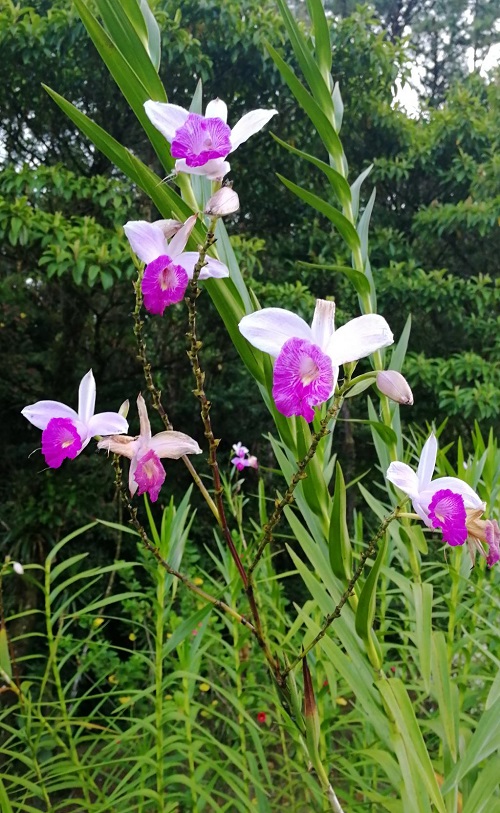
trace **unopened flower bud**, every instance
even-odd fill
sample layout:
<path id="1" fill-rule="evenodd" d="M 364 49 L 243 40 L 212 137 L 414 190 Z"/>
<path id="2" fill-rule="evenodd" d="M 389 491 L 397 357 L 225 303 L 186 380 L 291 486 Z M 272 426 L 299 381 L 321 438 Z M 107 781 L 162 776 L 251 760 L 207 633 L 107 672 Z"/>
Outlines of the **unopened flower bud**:
<path id="1" fill-rule="evenodd" d="M 16 561 L 15 560 L 12 564 L 14 572 L 19 575 L 23 575 L 24 573 L 24 569 L 21 563 Z"/>
<path id="2" fill-rule="evenodd" d="M 377 373 L 376 384 L 381 393 L 385 395 L 392 400 L 400 404 L 407 405 L 413 405 L 413 394 L 405 378 L 398 372 L 394 370 L 385 370 Z"/>
<path id="3" fill-rule="evenodd" d="M 125 418 L 126 418 L 128 414 L 130 404 L 128 399 L 126 399 L 122 404 L 119 409 L 118 414 Z"/>
<path id="4" fill-rule="evenodd" d="M 302 660 L 304 687 L 304 720 L 306 731 L 306 738 L 309 750 L 310 759 L 317 751 L 320 734 L 320 725 L 318 711 L 310 671 L 307 663 L 306 656 Z"/>
<path id="5" fill-rule="evenodd" d="M 230 186 L 224 186 L 215 193 L 208 201 L 204 211 L 207 214 L 213 217 L 223 217 L 239 210 L 239 199 L 237 194 Z"/>

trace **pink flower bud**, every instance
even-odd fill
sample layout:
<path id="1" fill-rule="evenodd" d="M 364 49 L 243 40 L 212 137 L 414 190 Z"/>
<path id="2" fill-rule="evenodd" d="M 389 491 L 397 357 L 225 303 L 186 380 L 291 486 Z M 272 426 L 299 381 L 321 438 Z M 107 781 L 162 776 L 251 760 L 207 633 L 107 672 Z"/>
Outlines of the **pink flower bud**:
<path id="1" fill-rule="evenodd" d="M 413 394 L 405 378 L 399 372 L 392 370 L 382 371 L 377 373 L 376 384 L 381 393 L 397 403 L 405 405 L 413 405 Z"/>
<path id="2" fill-rule="evenodd" d="M 215 193 L 208 201 L 204 211 L 207 214 L 213 217 L 223 217 L 239 210 L 239 199 L 237 193 L 229 186 L 224 186 Z"/>

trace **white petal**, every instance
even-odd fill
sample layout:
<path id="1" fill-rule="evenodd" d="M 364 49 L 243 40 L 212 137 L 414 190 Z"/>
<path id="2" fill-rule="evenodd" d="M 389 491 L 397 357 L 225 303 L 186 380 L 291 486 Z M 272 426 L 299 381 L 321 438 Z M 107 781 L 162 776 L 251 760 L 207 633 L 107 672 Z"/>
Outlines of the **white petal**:
<path id="1" fill-rule="evenodd" d="M 313 320 L 311 327 L 312 330 L 313 342 L 317 345 L 325 352 L 329 341 L 334 332 L 335 302 L 318 299 L 316 303 Z"/>
<path id="2" fill-rule="evenodd" d="M 133 498 L 138 488 L 138 484 L 134 477 L 137 466 L 138 460 L 138 456 L 134 456 L 131 460 L 129 471 L 129 487 L 130 493 Z"/>
<path id="3" fill-rule="evenodd" d="M 139 394 L 137 401 L 137 405 L 140 423 L 140 438 L 142 444 L 147 443 L 151 437 L 151 429 L 146 404 L 142 394 Z"/>
<path id="4" fill-rule="evenodd" d="M 176 131 L 184 125 L 189 115 L 188 111 L 181 107 L 176 105 L 157 102 L 149 100 L 144 103 L 144 107 L 146 114 L 152 123 L 165 137 L 169 142 L 173 141 Z"/>
<path id="5" fill-rule="evenodd" d="M 168 458 L 177 459 L 187 454 L 200 454 L 202 451 L 197 442 L 189 436 L 181 432 L 173 431 L 166 431 L 156 434 L 150 441 L 148 445 L 149 449 L 153 450 L 160 458 Z"/>
<path id="6" fill-rule="evenodd" d="M 115 436 L 107 437 L 97 443 L 98 449 L 123 456 L 132 459 L 136 455 L 140 447 L 139 439 L 130 436 L 122 435 L 117 435 Z"/>
<path id="7" fill-rule="evenodd" d="M 245 114 L 232 129 L 230 138 L 233 151 L 255 133 L 259 132 L 278 111 L 274 109 L 267 110 L 259 109 Z"/>
<path id="8" fill-rule="evenodd" d="M 409 466 L 402 462 L 397 461 L 391 463 L 387 471 L 386 478 L 413 499 L 418 495 L 418 481 L 415 471 Z"/>
<path id="9" fill-rule="evenodd" d="M 89 422 L 95 411 L 96 389 L 95 380 L 91 369 L 82 379 L 79 386 L 78 413 L 79 418 L 85 425 Z"/>
<path id="10" fill-rule="evenodd" d="M 193 215 L 187 219 L 179 231 L 177 232 L 168 245 L 168 255 L 174 260 L 182 253 L 184 249 L 197 220 L 197 215 Z"/>
<path id="11" fill-rule="evenodd" d="M 432 432 L 422 450 L 422 451 L 417 471 L 417 475 L 419 486 L 419 491 L 424 491 L 431 481 L 434 471 L 436 463 L 437 451 L 438 446 L 436 436 Z"/>
<path id="12" fill-rule="evenodd" d="M 128 423 L 126 419 L 118 413 L 114 412 L 102 412 L 94 415 L 87 424 L 87 428 L 90 438 L 99 435 L 112 435 L 124 433 L 128 432 Z"/>
<path id="13" fill-rule="evenodd" d="M 133 251 L 144 263 L 148 264 L 160 256 L 168 254 L 168 245 L 162 227 L 154 223 L 150 223 L 146 221 L 128 221 L 123 228 Z"/>
<path id="14" fill-rule="evenodd" d="M 227 105 L 221 99 L 217 98 L 209 102 L 206 108 L 205 115 L 206 118 L 218 118 L 227 123 Z"/>
<path id="15" fill-rule="evenodd" d="M 183 223 L 177 220 L 173 219 L 163 219 L 152 222 L 154 226 L 161 229 L 164 236 L 167 240 L 173 237 L 182 227 Z"/>
<path id="16" fill-rule="evenodd" d="M 71 408 L 60 402 L 49 400 L 43 400 L 31 405 L 27 406 L 20 412 L 24 417 L 39 429 L 44 430 L 51 419 L 56 418 L 68 418 L 76 424 L 79 419 L 78 414 Z"/>
<path id="17" fill-rule="evenodd" d="M 200 175 L 205 176 L 211 180 L 221 180 L 230 170 L 230 163 L 221 158 L 217 158 L 207 161 L 203 166 L 193 167 L 188 166 L 185 159 L 178 159 L 175 164 L 175 168 L 176 172 L 183 172 L 189 174 Z"/>
<path id="18" fill-rule="evenodd" d="M 420 493 L 420 499 L 428 505 L 433 497 L 438 491 L 445 490 L 449 490 L 463 497 L 466 508 L 485 508 L 485 504 L 468 484 L 456 477 L 442 477 L 432 481 L 424 491 Z"/>
<path id="19" fill-rule="evenodd" d="M 213 258 L 207 257 L 207 265 L 202 268 L 199 277 L 200 280 L 211 278 L 220 278 L 229 276 L 229 269 L 220 261 Z M 187 273 L 190 279 L 192 279 L 195 266 L 199 259 L 199 254 L 196 252 L 184 252 L 176 258 L 176 263 L 182 266 Z"/>
<path id="20" fill-rule="evenodd" d="M 334 365 L 339 365 L 349 362 L 356 361 L 369 355 L 375 351 L 393 343 L 393 335 L 385 319 L 377 314 L 367 314 L 353 319 L 334 332 L 326 351 L 331 358 Z"/>
<path id="21" fill-rule="evenodd" d="M 292 312 L 279 308 L 267 308 L 244 317 L 239 324 L 239 329 L 243 336 L 254 346 L 272 356 L 277 357 L 286 341 L 292 338 L 301 338 L 312 342 L 312 330 L 302 318 Z"/>

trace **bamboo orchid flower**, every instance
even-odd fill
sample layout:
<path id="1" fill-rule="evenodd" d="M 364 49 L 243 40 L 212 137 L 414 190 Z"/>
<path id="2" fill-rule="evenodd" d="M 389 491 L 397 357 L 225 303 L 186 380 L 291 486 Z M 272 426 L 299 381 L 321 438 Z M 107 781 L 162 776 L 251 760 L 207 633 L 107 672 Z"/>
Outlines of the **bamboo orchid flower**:
<path id="1" fill-rule="evenodd" d="M 435 435 L 431 434 L 423 448 L 418 467 L 416 472 L 407 464 L 397 461 L 390 464 L 387 473 L 387 479 L 399 488 L 411 498 L 414 510 L 428 528 L 441 529 L 444 541 L 453 546 L 462 545 L 467 542 L 472 563 L 477 551 L 485 557 L 490 567 L 500 560 L 500 530 L 497 521 L 481 519 L 485 509 L 485 504 L 470 486 L 459 478 L 448 476 L 431 480 L 435 467 L 438 447 Z M 486 553 L 483 542 L 489 546 Z"/>
<path id="2" fill-rule="evenodd" d="M 249 450 L 240 442 L 233 444 L 232 448 L 236 456 L 231 459 L 231 463 L 235 466 L 237 470 L 241 472 L 247 467 L 258 468 L 258 462 L 257 457 L 253 455 L 249 455 Z"/>
<path id="3" fill-rule="evenodd" d="M 226 157 L 250 137 L 261 130 L 273 116 L 278 112 L 274 109 L 259 109 L 245 114 L 231 129 L 227 123 L 227 106 L 222 100 L 216 99 L 208 103 L 204 116 L 193 113 L 179 106 L 148 100 L 144 105 L 145 111 L 151 122 L 171 144 L 171 154 L 176 160 L 175 168 L 177 172 L 204 175 L 213 180 L 223 178 L 231 169 Z"/>
<path id="4" fill-rule="evenodd" d="M 311 327 L 298 315 L 280 308 L 267 308 L 244 317 L 239 324 L 240 332 L 252 345 L 276 358 L 273 376 L 273 397 L 279 411 L 286 416 L 301 415 L 309 422 L 314 418 L 313 407 L 327 401 L 333 393 L 338 379 L 340 365 L 361 359 L 375 351 L 393 343 L 393 335 L 385 319 L 377 314 L 358 316 L 335 331 L 334 324 L 335 303 L 330 301 L 317 300 Z"/>
<path id="5" fill-rule="evenodd" d="M 167 458 L 176 459 L 188 454 L 198 454 L 202 451 L 196 441 L 184 433 L 172 430 L 164 431 L 152 436 L 146 405 L 143 396 L 139 395 L 137 401 L 140 424 L 140 434 L 135 437 L 124 435 L 117 435 L 105 438 L 98 443 L 98 448 L 129 458 L 131 462 L 129 472 L 129 489 L 132 497 L 136 492 L 140 495 L 147 492 L 154 503 L 158 498 L 159 492 L 166 476 L 165 470 L 159 458 Z"/>
<path id="6" fill-rule="evenodd" d="M 179 228 L 174 227 L 175 221 L 158 221 L 151 223 L 144 221 L 129 221 L 123 227 L 133 251 L 146 265 L 141 284 L 145 307 L 150 313 L 162 315 L 166 307 L 182 300 L 189 281 L 193 276 L 195 266 L 199 258 L 198 252 L 185 252 L 184 249 L 198 217 L 194 214 L 183 224 L 178 224 Z M 229 275 L 229 270 L 222 262 L 208 256 L 199 276 L 201 280 L 212 277 L 221 278 Z"/>
<path id="7" fill-rule="evenodd" d="M 21 413 L 34 425 L 42 431 L 42 452 L 49 467 L 58 469 L 66 458 L 74 459 L 85 447 L 93 436 L 125 433 L 129 426 L 124 416 L 114 412 L 94 413 L 96 396 L 96 383 L 91 369 L 82 379 L 79 388 L 78 412 L 60 402 L 48 400 L 43 400 L 24 408 Z"/>

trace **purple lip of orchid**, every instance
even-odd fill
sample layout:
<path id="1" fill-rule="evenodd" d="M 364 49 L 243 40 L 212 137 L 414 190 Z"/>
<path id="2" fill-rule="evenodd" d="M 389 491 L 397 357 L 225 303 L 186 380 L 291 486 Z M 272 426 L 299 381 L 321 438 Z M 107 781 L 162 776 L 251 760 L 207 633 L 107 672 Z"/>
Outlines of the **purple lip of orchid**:
<path id="1" fill-rule="evenodd" d="M 185 247 L 198 217 L 193 214 L 181 227 L 176 229 L 167 221 L 159 221 L 151 223 L 144 221 L 130 221 L 124 225 L 124 231 L 134 252 L 146 265 L 141 284 L 145 307 L 152 314 L 162 315 L 166 307 L 183 299 L 188 283 L 192 276 L 199 257 L 198 252 L 185 252 Z M 206 263 L 199 276 L 199 280 L 227 277 L 230 271 L 222 262 L 207 256 Z M 169 241 L 166 235 L 166 222 L 168 226 L 168 233 L 174 235 Z"/>
<path id="2" fill-rule="evenodd" d="M 175 171 L 204 175 L 213 180 L 220 179 L 230 171 L 230 164 L 224 159 L 250 137 L 260 131 L 277 112 L 275 109 L 259 109 L 245 114 L 231 129 L 227 124 L 227 106 L 221 99 L 215 99 L 208 104 L 204 116 L 190 112 L 176 105 L 157 102 L 150 100 L 144 104 L 145 111 L 151 122 L 171 144 L 171 154 L 176 160 Z"/>
<path id="3" fill-rule="evenodd" d="M 252 345 L 276 358 L 274 369 L 272 394 L 278 410 L 287 417 L 302 416 L 309 422 L 314 418 L 314 407 L 327 401 L 334 392 L 339 372 L 340 365 L 357 360 L 393 343 L 393 335 L 385 319 L 378 315 L 365 315 L 352 320 L 335 331 L 334 324 L 335 305 L 331 301 L 317 300 L 311 327 L 299 316 L 283 309 L 273 308 L 264 309 L 244 317 L 239 324 L 240 332 Z"/>
<path id="4" fill-rule="evenodd" d="M 196 441 L 184 433 L 175 431 L 164 431 L 152 436 L 146 405 L 143 396 L 139 395 L 137 399 L 137 405 L 140 423 L 140 434 L 136 437 L 119 435 L 105 438 L 98 443 L 98 448 L 130 459 L 129 480 L 129 488 L 131 495 L 148 493 L 152 502 L 156 501 L 166 476 L 164 468 L 160 461 L 161 458 L 177 459 L 188 454 L 198 454 L 202 451 Z"/>
<path id="5" fill-rule="evenodd" d="M 441 528 L 444 541 L 452 546 L 463 545 L 467 539 L 468 535 L 466 524 L 467 516 L 463 498 L 461 495 L 455 493 L 448 489 L 443 489 L 434 493 L 429 505 L 429 518 L 434 528 Z"/>
<path id="6" fill-rule="evenodd" d="M 42 431 L 42 450 L 48 466 L 52 468 L 59 468 L 65 459 L 74 459 L 87 445 L 92 437 L 124 433 L 129 428 L 126 419 L 118 413 L 110 412 L 94 414 L 96 395 L 96 387 L 92 369 L 82 379 L 79 386 L 79 395 L 78 412 L 58 401 L 43 400 L 22 409 L 23 416 Z"/>

